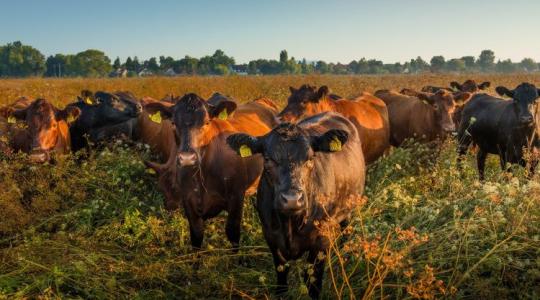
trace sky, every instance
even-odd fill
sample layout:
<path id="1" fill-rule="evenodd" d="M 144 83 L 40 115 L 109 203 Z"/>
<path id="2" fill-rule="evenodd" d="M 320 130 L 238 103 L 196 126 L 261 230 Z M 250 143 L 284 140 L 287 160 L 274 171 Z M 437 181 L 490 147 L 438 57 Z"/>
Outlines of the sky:
<path id="1" fill-rule="evenodd" d="M 482 49 L 493 49 L 497 58 L 518 61 L 527 56 L 540 62 L 540 0 L 374 0 L 370 1 L 356 0 L 278 0 L 176 1 L 172 0 L 152 1 L 96 0 L 92 1 L 70 0 L 28 0 L 20 1 L 0 0 L 0 44 L 17 41 L 34 46 L 47 55 L 59 53 L 72 54 L 89 49 L 100 49 L 113 59 L 118 56 L 123 60 L 129 56 L 145 59 L 162 55 L 180 58 L 186 55 L 197 57 L 211 54 L 217 49 L 221 49 L 241 63 L 260 58 L 278 59 L 280 50 L 286 49 L 291 57 L 347 63 L 364 57 L 380 59 L 387 63 L 407 61 L 418 56 L 428 60 L 435 55 L 443 55 L 446 59 L 470 55 L 478 56 Z"/>

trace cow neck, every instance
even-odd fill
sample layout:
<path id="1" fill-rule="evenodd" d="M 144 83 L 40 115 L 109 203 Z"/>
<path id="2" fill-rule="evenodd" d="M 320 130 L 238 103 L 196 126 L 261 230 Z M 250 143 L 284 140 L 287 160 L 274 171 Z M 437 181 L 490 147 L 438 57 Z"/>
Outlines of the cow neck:
<path id="1" fill-rule="evenodd" d="M 68 124 L 64 121 L 59 121 L 58 124 L 59 131 L 57 139 L 56 145 L 54 148 L 55 150 L 59 151 L 60 149 L 63 154 L 68 152 L 70 147 L 69 128 Z"/>
<path id="2" fill-rule="evenodd" d="M 338 101 L 331 100 L 327 97 L 325 97 L 322 101 L 321 103 L 323 104 L 322 107 L 321 111 L 319 113 L 330 111 L 334 111 L 342 113 L 341 112 L 342 108 L 341 110 L 342 105 L 340 105 L 342 100 L 336 100 Z"/>

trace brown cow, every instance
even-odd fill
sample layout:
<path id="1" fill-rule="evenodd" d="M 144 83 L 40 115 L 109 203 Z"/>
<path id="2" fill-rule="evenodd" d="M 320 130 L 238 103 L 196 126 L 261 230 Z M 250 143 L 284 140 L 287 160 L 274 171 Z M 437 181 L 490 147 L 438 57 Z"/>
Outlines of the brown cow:
<path id="1" fill-rule="evenodd" d="M 389 146 L 389 142 L 390 128 L 387 108 L 384 102 L 380 99 L 368 93 L 364 93 L 358 97 L 350 100 L 342 99 L 336 100 L 329 96 L 329 90 L 327 86 L 321 86 L 317 91 L 315 87 L 308 85 L 303 85 L 298 89 L 290 87 L 291 95 L 288 100 L 287 105 L 279 115 L 282 121 L 294 122 L 300 119 L 320 113 L 330 111 L 337 112 L 348 118 L 356 126 L 359 133 L 365 160 L 368 164 L 373 162 L 383 155 Z"/>
<path id="2" fill-rule="evenodd" d="M 389 112 L 391 133 L 390 142 L 393 146 L 400 146 L 406 139 L 415 138 L 424 142 L 428 142 L 445 137 L 447 133 L 454 132 L 456 128 L 452 119 L 452 115 L 455 109 L 457 103 L 465 102 L 471 97 L 471 93 L 461 93 L 457 95 L 445 90 L 440 90 L 436 93 L 415 92 L 415 91 L 404 89 L 402 93 L 386 90 L 379 90 L 374 94 L 386 103 Z"/>
<path id="3" fill-rule="evenodd" d="M 222 101 L 216 106 L 208 103 L 195 94 L 186 94 L 173 106 L 167 106 L 160 102 L 146 104 L 145 110 L 154 115 L 159 112 L 163 119 L 169 119 L 173 121 L 175 128 L 176 149 L 164 165 L 147 162 L 148 166 L 154 169 L 159 174 L 159 186 L 165 193 L 168 209 L 181 204 L 190 224 L 191 243 L 194 248 L 200 248 L 203 242 L 204 228 L 204 220 L 214 217 L 223 210 L 227 211 L 226 233 L 234 248 L 238 248 L 240 237 L 240 228 L 244 196 L 249 187 L 255 184 L 261 174 L 263 161 L 260 155 L 243 158 L 239 157 L 226 145 L 226 138 L 231 134 L 241 132 L 257 135 L 263 135 L 270 131 L 275 124 L 275 105 L 267 99 L 257 100 L 242 106 L 231 116 L 238 106 L 232 101 Z"/>
<path id="4" fill-rule="evenodd" d="M 30 160 L 34 162 L 41 163 L 50 160 L 51 152 L 63 154 L 70 152 L 71 142 L 69 132 L 69 125 L 76 120 L 80 113 L 79 108 L 67 106 L 63 111 L 58 109 L 45 99 L 38 99 L 28 104 L 28 100 L 22 98 L 13 104 L 2 109 L 2 113 L 5 120 L 7 120 L 7 130 L 9 137 L 9 146 L 14 152 L 21 151 L 30 154 Z"/>

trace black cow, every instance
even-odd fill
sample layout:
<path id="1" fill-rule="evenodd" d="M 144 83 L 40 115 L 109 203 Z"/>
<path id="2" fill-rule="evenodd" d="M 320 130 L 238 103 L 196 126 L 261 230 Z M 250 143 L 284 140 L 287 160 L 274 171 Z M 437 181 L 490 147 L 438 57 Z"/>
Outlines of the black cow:
<path id="1" fill-rule="evenodd" d="M 466 153 L 469 146 L 472 142 L 478 145 L 477 161 L 480 180 L 484 180 L 484 173 L 485 161 L 487 154 L 499 154 L 501 167 L 505 170 L 507 162 L 525 166 L 524 149 L 535 151 L 540 147 L 538 137 L 540 121 L 538 114 L 538 106 L 539 90 L 531 83 L 522 83 L 513 90 L 500 86 L 495 89 L 501 95 L 505 95 L 512 98 L 511 102 L 485 94 L 476 94 L 465 106 L 458 134 L 459 148 L 459 157 Z M 531 162 L 531 173 L 537 164 L 537 159 L 533 158 Z"/>
<path id="2" fill-rule="evenodd" d="M 227 140 L 227 144 L 243 157 L 249 154 L 261 153 L 265 159 L 264 170 L 257 190 L 257 209 L 262 225 L 265 238 L 272 253 L 277 275 L 278 295 L 287 291 L 287 261 L 297 259 L 308 251 L 308 262 L 314 264 L 314 283 L 306 278 L 310 296 L 317 299 L 321 289 L 325 262 L 317 258 L 320 252 L 325 253 L 331 241 L 321 228 L 326 224 L 345 224 L 351 212 L 354 201 L 359 200 L 363 192 L 365 181 L 365 164 L 360 140 L 355 125 L 339 114 L 328 112 L 307 118 L 296 125 L 285 123 L 279 125 L 266 135 L 258 137 L 242 134 L 233 134 Z"/>
<path id="3" fill-rule="evenodd" d="M 72 151 L 77 151 L 88 146 L 87 137 L 93 142 L 97 142 L 97 137 L 93 132 L 97 131 L 106 132 L 104 129 L 111 127 L 135 118 L 142 112 L 142 106 L 132 94 L 127 92 L 122 92 L 110 93 L 99 91 L 94 94 L 86 90 L 81 92 L 81 96 L 78 96 L 78 101 L 69 105 L 81 109 L 81 115 L 73 124 L 70 128 L 70 132 L 72 143 Z"/>

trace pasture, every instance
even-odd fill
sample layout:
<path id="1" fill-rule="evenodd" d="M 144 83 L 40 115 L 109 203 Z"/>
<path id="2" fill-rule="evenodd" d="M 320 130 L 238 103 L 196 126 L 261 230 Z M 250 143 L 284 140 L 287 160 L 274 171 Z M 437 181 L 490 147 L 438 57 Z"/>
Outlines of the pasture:
<path id="1" fill-rule="evenodd" d="M 147 147 L 113 142 L 101 151 L 93 151 L 84 160 L 74 156 L 59 157 L 54 165 L 30 165 L 22 154 L 11 157 L 0 157 L 0 299 L 26 298 L 217 299 L 274 299 L 275 274 L 271 256 L 262 235 L 260 223 L 251 198 L 245 201 L 240 252 L 233 253 L 225 236 L 223 215 L 206 223 L 207 231 L 202 249 L 198 254 L 191 250 L 188 224 L 181 211 L 170 213 L 165 210 L 155 176 L 144 167 L 143 160 L 153 157 Z M 355 210 L 344 237 L 334 236 L 330 251 L 324 255 L 326 269 L 322 298 L 409 299 L 459 298 L 472 299 L 539 299 L 540 293 L 540 177 L 527 180 L 525 170 L 516 167 L 513 173 L 501 173 L 496 157 L 488 159 L 485 182 L 479 182 L 473 152 L 468 153 L 462 170 L 457 169 L 456 143 L 449 139 L 438 151 L 413 143 L 392 150 L 368 169 L 364 201 Z M 127 89 L 138 97 L 149 96 L 159 99 L 168 94 L 181 95 L 191 91 L 205 98 L 217 91 L 243 102 L 264 96 L 273 99 L 282 107 L 289 96 L 289 86 L 297 87 L 305 83 L 329 86 L 333 93 L 346 97 L 383 89 L 420 88 L 426 85 L 447 86 L 449 82 L 470 79 L 493 82 L 488 92 L 494 94 L 496 85 L 504 85 L 511 89 L 523 81 L 540 85 L 540 75 L 528 74 L 502 75 L 446 75 L 203 77 L 109 79 L 14 79 L 0 81 L 0 105 L 8 104 L 19 96 L 42 97 L 61 107 L 73 101 L 82 89 L 114 91 Z M 289 295 L 293 299 L 307 298 L 307 288 L 302 282 L 305 261 L 291 262 Z"/>

